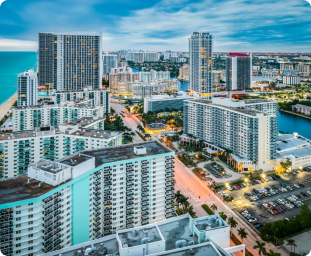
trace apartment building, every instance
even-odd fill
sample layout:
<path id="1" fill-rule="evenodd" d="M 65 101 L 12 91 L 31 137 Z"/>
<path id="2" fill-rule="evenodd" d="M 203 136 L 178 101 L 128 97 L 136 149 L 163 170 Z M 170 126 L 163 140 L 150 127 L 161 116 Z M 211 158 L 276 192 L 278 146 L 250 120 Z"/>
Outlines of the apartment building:
<path id="1" fill-rule="evenodd" d="M 213 46 L 213 38 L 212 34 L 203 32 L 204 33 L 198 32 L 194 32 L 189 41 L 190 68 L 189 72 L 190 78 L 189 89 L 198 93 L 199 93 L 202 98 L 209 99 L 211 98 L 213 90 L 213 83 L 212 70 L 213 62 L 212 58 Z"/>
<path id="2" fill-rule="evenodd" d="M 236 53 L 229 53 L 229 55 L 226 60 L 226 83 L 227 91 L 233 91 L 238 90 L 236 91 L 248 90 L 251 88 L 252 80 L 252 55 L 250 54 Z"/>
<path id="3" fill-rule="evenodd" d="M 0 178 L 10 178 L 16 176 L 25 174 L 27 170 L 28 165 L 43 159 L 56 160 L 72 154 L 76 152 L 88 149 L 94 149 L 98 147 L 107 147 L 111 146 L 122 145 L 122 132 L 112 131 L 103 131 L 103 120 L 85 120 L 83 119 L 78 122 L 70 123 L 72 124 L 60 125 L 59 129 L 49 126 L 44 126 L 36 128 L 34 131 L 25 131 L 0 134 Z"/>
<path id="4" fill-rule="evenodd" d="M 51 104 L 39 105 L 23 107 L 14 107 L 12 110 L 13 127 L 13 131 L 17 131 L 32 130 L 43 125 L 49 125 L 57 128 L 61 124 L 71 122 L 82 118 L 87 117 L 99 118 L 104 116 L 104 112 L 105 108 L 102 106 L 94 106 L 83 103 L 79 103 L 72 101 L 68 102 L 62 102 L 59 104 Z"/>
<path id="5" fill-rule="evenodd" d="M 82 243 L 115 233 L 121 229 L 137 227 L 157 222 L 174 216 L 174 163 L 173 159 L 174 152 L 157 141 L 150 141 L 141 143 L 83 151 L 56 161 L 42 160 L 29 166 L 27 174 L 16 178 L 0 181 L 0 191 L 7 195 L 0 198 L 0 212 L 3 223 L 0 233 L 6 237 L 5 242 L 0 245 L 0 249 L 6 256 L 31 255 L 39 255 L 63 248 Z"/>
<path id="6" fill-rule="evenodd" d="M 110 90 L 100 89 L 96 90 L 92 90 L 90 87 L 86 87 L 82 89 L 84 90 L 72 91 L 54 91 L 52 94 L 52 101 L 58 104 L 65 101 L 69 101 L 84 100 L 91 101 L 91 105 L 98 106 L 103 106 L 104 108 L 104 113 L 110 112 Z"/>
<path id="7" fill-rule="evenodd" d="M 254 168 L 266 170 L 272 168 L 271 164 L 276 157 L 276 144 L 278 129 L 278 124 L 276 112 L 276 103 L 272 101 L 260 100 L 256 100 L 240 101 L 228 98 L 213 98 L 212 101 L 204 100 L 192 100 L 184 101 L 184 133 L 193 135 L 199 140 L 205 141 L 207 145 L 215 146 L 224 149 L 229 149 L 233 151 L 231 155 L 232 163 L 238 170 L 242 171 L 253 170 Z"/>
<path id="8" fill-rule="evenodd" d="M 130 67 L 126 66 L 122 67 L 119 67 L 111 70 L 111 71 L 109 75 L 109 87 L 112 89 L 118 89 L 118 83 L 121 82 L 132 82 L 139 81 L 140 77 L 139 78 L 139 73 L 134 73 Z"/>
<path id="9" fill-rule="evenodd" d="M 144 62 L 155 62 L 159 61 L 160 55 L 159 53 L 155 52 L 145 52 L 144 55 Z"/>
<path id="10" fill-rule="evenodd" d="M 170 72 L 168 71 L 158 71 L 152 70 L 149 72 L 139 72 L 139 81 L 142 82 L 149 83 L 154 80 L 169 80 L 170 78 Z"/>
<path id="11" fill-rule="evenodd" d="M 22 106 L 37 105 L 37 87 L 38 89 L 37 73 L 32 69 L 27 71 L 26 71 L 18 75 L 18 79 L 17 98 L 17 106 Z"/>
<path id="12" fill-rule="evenodd" d="M 237 252 L 245 254 L 245 245 L 243 244 L 236 246 L 230 247 L 230 227 L 218 215 L 208 216 L 193 219 L 187 214 L 179 216 L 171 218 L 152 224 L 141 227 L 121 230 L 117 231 L 115 235 L 111 235 L 82 244 L 80 244 L 49 253 L 45 256 L 66 256 L 77 255 L 85 249 L 87 253 L 95 255 L 100 254 L 106 255 L 135 256 L 142 256 L 146 255 L 159 256 L 182 256 L 191 255 L 204 256 L 230 256 Z"/>
<path id="13" fill-rule="evenodd" d="M 126 55 L 126 61 L 132 61 L 136 63 L 143 63 L 144 61 L 144 52 L 127 52 Z"/>
<path id="14" fill-rule="evenodd" d="M 295 69 L 299 71 L 299 75 L 306 77 L 308 77 L 310 74 L 310 65 L 299 64 L 297 65 L 296 65 Z"/>
<path id="15" fill-rule="evenodd" d="M 189 66 L 188 64 L 184 64 L 183 66 L 179 68 L 179 77 L 182 79 L 189 80 Z"/>
<path id="16" fill-rule="evenodd" d="M 39 33 L 39 54 L 38 58 L 39 70 L 39 86 L 46 86 L 46 84 L 53 84 L 53 89 L 58 91 L 69 90 L 82 90 L 86 85 L 91 87 L 94 89 L 102 88 L 102 37 L 101 33 L 92 32 L 86 33 L 76 33 L 49 32 L 45 33 Z"/>
<path id="17" fill-rule="evenodd" d="M 136 99 L 144 99 L 146 97 L 150 97 L 153 93 L 154 90 L 154 86 L 150 84 L 133 84 L 133 98 Z"/>
<path id="18" fill-rule="evenodd" d="M 111 69 L 119 67 L 118 66 L 118 57 L 117 55 L 104 53 L 102 57 L 103 59 L 103 75 L 108 75 L 111 71 Z"/>
<path id="19" fill-rule="evenodd" d="M 178 95 L 174 96 L 164 95 L 151 95 L 153 96 L 144 98 L 144 112 L 147 113 L 148 111 L 157 112 L 161 111 L 162 112 L 169 112 L 175 109 L 176 110 L 182 110 L 184 101 L 187 100 L 193 99 L 193 97 L 186 95 Z"/>

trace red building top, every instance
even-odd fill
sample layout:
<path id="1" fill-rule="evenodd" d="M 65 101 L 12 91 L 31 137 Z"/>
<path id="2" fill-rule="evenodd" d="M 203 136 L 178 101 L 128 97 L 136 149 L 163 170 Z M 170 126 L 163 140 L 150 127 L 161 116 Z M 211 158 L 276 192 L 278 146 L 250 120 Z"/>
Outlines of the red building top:
<path id="1" fill-rule="evenodd" d="M 249 57 L 250 55 L 249 54 L 237 53 L 229 53 L 229 56 L 234 57 Z"/>

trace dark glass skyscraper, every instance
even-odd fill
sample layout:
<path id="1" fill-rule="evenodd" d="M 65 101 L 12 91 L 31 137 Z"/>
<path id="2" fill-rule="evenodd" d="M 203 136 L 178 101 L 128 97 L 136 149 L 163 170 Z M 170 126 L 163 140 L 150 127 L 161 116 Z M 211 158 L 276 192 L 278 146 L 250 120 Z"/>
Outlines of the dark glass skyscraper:
<path id="1" fill-rule="evenodd" d="M 101 88 L 102 82 L 102 38 L 101 33 L 62 33 L 56 32 L 54 33 L 39 33 L 39 86 L 44 86 L 47 84 L 53 84 L 53 89 L 58 91 L 69 90 L 81 90 L 86 86 L 96 89 Z"/>
<path id="2" fill-rule="evenodd" d="M 251 54 L 235 53 L 230 53 L 228 59 L 227 57 L 226 66 L 226 83 L 227 91 L 240 91 L 247 90 L 251 88 L 252 68 L 252 58 Z"/>

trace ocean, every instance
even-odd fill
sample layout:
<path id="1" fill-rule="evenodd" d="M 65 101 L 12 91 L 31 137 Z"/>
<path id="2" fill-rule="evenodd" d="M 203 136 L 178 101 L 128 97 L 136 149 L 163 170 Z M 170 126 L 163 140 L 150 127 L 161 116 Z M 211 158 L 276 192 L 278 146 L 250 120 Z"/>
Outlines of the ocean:
<path id="1" fill-rule="evenodd" d="M 25 71 L 33 68 L 33 69 L 37 70 L 37 52 L 0 52 L 0 86 L 1 90 L 0 97 L 0 105 L 10 98 L 17 90 L 17 75 Z"/>

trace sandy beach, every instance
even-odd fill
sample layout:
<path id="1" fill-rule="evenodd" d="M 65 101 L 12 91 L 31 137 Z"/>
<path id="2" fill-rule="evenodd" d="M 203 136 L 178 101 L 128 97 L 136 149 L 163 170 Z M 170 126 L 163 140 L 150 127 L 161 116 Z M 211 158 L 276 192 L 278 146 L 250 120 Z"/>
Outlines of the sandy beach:
<path id="1" fill-rule="evenodd" d="M 2 119 L 3 118 L 5 114 L 7 114 L 8 111 L 11 112 L 10 108 L 11 108 L 14 103 L 17 99 L 17 93 L 16 93 L 12 96 L 0 106 L 0 119 Z"/>

